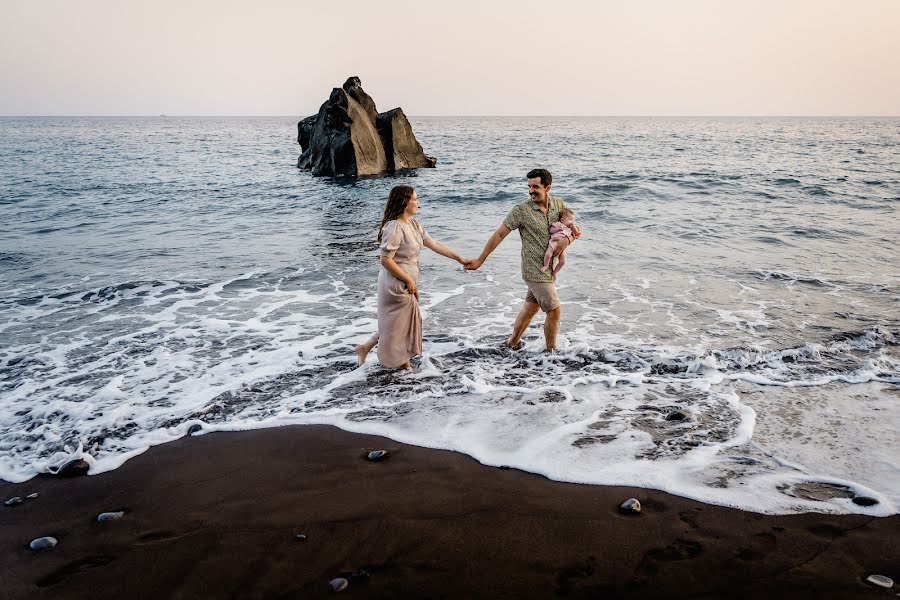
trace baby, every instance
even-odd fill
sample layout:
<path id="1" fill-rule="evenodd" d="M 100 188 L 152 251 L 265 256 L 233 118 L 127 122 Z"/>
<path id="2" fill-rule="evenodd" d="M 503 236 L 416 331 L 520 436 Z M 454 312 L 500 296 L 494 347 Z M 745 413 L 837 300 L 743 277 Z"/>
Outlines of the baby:
<path id="1" fill-rule="evenodd" d="M 560 213 L 560 220 L 552 224 L 549 231 L 551 235 L 541 271 L 546 273 L 549 269 L 554 256 L 558 256 L 558 262 L 552 273 L 554 278 L 566 263 L 566 253 L 565 248 L 560 243 L 562 239 L 574 236 L 575 240 L 581 236 L 580 228 L 575 223 L 575 213 L 571 209 L 565 208 Z"/>

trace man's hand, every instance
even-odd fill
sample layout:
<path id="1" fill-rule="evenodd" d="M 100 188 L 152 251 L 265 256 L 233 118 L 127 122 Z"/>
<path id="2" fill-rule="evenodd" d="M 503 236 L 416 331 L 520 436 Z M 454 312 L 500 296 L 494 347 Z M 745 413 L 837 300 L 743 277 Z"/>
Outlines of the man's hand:
<path id="1" fill-rule="evenodd" d="M 482 266 L 483 261 L 478 258 L 469 260 L 464 263 L 464 270 L 476 270 Z"/>

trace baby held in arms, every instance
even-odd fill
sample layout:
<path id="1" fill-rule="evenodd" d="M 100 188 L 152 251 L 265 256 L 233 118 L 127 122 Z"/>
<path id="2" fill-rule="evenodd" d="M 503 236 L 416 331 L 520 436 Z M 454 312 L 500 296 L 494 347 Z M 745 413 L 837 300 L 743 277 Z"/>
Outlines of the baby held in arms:
<path id="1" fill-rule="evenodd" d="M 560 220 L 552 224 L 549 231 L 551 235 L 541 271 L 546 273 L 550 267 L 554 256 L 558 256 L 558 262 L 552 273 L 554 277 L 564 267 L 566 260 L 566 247 L 560 242 L 564 239 L 571 242 L 580 237 L 581 234 L 580 229 L 575 223 L 575 213 L 571 209 L 565 208 L 560 213 Z"/>

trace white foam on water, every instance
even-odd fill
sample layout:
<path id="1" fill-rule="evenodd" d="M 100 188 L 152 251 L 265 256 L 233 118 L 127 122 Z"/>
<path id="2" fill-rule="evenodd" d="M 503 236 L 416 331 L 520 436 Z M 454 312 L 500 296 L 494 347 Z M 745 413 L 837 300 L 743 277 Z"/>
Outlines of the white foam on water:
<path id="1" fill-rule="evenodd" d="M 90 461 L 92 474 L 111 470 L 150 447 L 183 437 L 192 425 L 202 425 L 201 433 L 301 424 L 331 424 L 350 431 L 388 436 L 404 443 L 463 452 L 488 465 L 516 467 L 562 481 L 651 487 L 707 502 L 772 513 L 812 511 L 882 515 L 897 513 L 900 491 L 897 451 L 866 436 L 871 410 L 880 410 L 886 424 L 900 422 L 896 390 L 900 377 L 895 334 L 881 327 L 781 348 L 763 334 L 777 323 L 768 313 L 777 302 L 748 298 L 746 304 L 726 309 L 709 305 L 693 287 L 672 294 L 671 283 L 644 278 L 628 284 L 612 282 L 566 304 L 569 321 L 560 336 L 558 354 L 545 355 L 539 321 L 527 333 L 523 352 L 502 347 L 521 302 L 521 289 L 490 272 L 460 275 L 450 286 L 425 278 L 421 300 L 426 320 L 425 352 L 412 372 L 386 372 L 372 360 L 358 369 L 353 347 L 376 331 L 374 277 L 356 294 L 352 271 L 325 273 L 302 270 L 276 276 L 252 273 L 219 282 L 140 282 L 13 306 L 3 332 L 14 342 L 3 356 L 4 380 L 0 402 L 0 478 L 21 482 L 79 455 Z M 811 389 L 827 390 L 846 427 L 816 425 L 823 406 L 807 399 Z M 737 333 L 728 348 L 698 325 L 707 316 Z M 847 402 L 839 398 L 865 387 L 876 401 Z M 851 503 L 853 495 L 870 495 L 880 503 L 868 508 Z M 791 433 L 802 425 L 807 441 L 800 448 Z M 786 416 L 781 407 L 796 398 L 807 398 Z M 876 427 L 883 439 L 897 436 L 888 426 Z M 567 295 L 592 286 L 560 286 Z"/>

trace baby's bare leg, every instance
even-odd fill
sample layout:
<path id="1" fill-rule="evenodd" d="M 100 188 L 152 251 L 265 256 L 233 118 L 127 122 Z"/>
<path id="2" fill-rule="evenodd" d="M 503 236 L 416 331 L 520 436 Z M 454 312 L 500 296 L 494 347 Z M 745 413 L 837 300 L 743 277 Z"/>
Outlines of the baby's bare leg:
<path id="1" fill-rule="evenodd" d="M 543 267 L 539 270 L 546 273 L 549 270 L 553 256 L 554 256 L 557 250 L 557 245 L 555 241 L 551 239 L 548 245 L 548 248 L 544 256 Z"/>
<path id="2" fill-rule="evenodd" d="M 558 256 L 558 261 L 557 265 L 553 271 L 554 278 L 560 270 L 564 267 L 566 260 L 566 250 L 563 250 Z"/>

